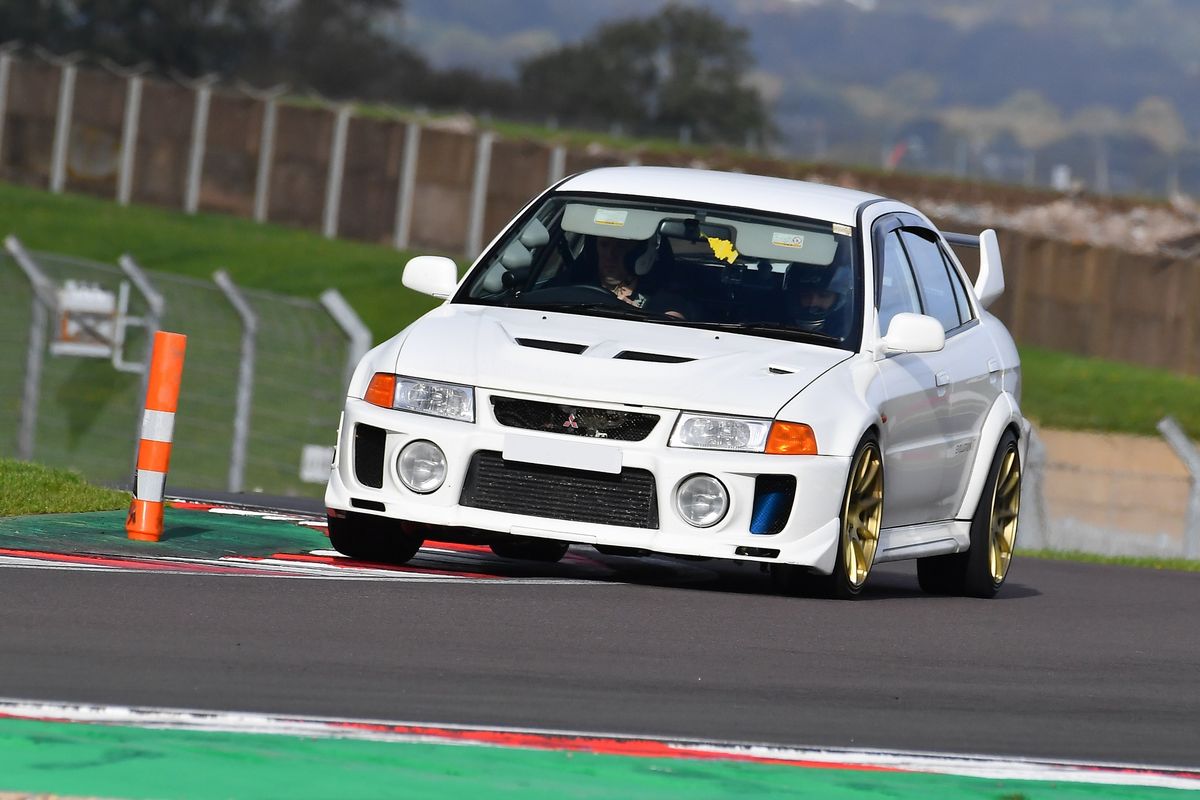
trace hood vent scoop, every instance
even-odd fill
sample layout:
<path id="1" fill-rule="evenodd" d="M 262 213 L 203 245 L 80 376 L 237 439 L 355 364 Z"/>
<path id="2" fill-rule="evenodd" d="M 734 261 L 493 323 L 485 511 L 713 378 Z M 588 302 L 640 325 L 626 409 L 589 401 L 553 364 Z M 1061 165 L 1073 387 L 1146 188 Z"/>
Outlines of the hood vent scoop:
<path id="1" fill-rule="evenodd" d="M 532 348 L 576 354 L 581 354 L 587 349 L 587 345 L 538 339 L 522 338 L 516 338 L 515 340 L 519 345 Z"/>
<path id="2" fill-rule="evenodd" d="M 694 358 L 677 356 L 664 354 L 650 353 L 626 350 L 619 353 L 614 358 L 618 359 L 633 360 L 661 363 L 684 363 L 694 361 Z"/>

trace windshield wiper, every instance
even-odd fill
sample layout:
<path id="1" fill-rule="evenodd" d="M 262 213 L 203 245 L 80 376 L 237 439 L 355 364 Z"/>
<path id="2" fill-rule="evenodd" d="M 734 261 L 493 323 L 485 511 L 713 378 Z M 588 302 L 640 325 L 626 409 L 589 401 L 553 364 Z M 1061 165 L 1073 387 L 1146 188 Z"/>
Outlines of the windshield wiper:
<path id="1" fill-rule="evenodd" d="M 775 334 L 784 334 L 773 338 L 785 338 L 797 341 L 808 341 L 822 344 L 827 343 L 838 347 L 843 343 L 841 338 L 821 333 L 799 329 L 780 323 L 766 321 L 752 322 L 730 322 L 726 323 L 714 322 L 693 322 L 680 320 L 682 323 L 708 329 L 727 330 L 754 335 L 758 334 L 771 336 Z"/>
<path id="2" fill-rule="evenodd" d="M 647 314 L 631 306 L 626 310 L 610 303 L 596 302 L 570 303 L 556 302 L 554 303 L 533 303 L 522 305 L 514 305 L 508 307 L 536 310 L 564 312 L 568 313 L 577 311 L 598 312 L 602 315 L 624 318 L 643 320 L 647 318 Z"/>

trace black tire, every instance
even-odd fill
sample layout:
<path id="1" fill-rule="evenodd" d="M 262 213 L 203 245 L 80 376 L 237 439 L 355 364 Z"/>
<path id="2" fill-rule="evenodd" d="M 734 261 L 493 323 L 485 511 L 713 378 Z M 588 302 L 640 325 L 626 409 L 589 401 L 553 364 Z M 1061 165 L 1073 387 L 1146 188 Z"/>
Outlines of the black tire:
<path id="1" fill-rule="evenodd" d="M 918 559 L 918 581 L 923 590 L 932 594 L 962 595 L 987 599 L 996 595 L 1006 579 L 1011 556 L 1011 545 L 1015 543 L 1015 528 L 1019 506 L 1021 467 L 1016 435 L 1010 429 L 1002 437 L 998 445 L 971 524 L 969 549 L 962 553 Z M 993 571 L 993 524 L 998 521 L 998 514 L 1003 514 L 1013 522 L 1012 539 L 1007 549 L 1008 560 L 997 569 L 998 577 Z M 1001 488 L 1002 496 L 1015 492 L 1017 508 L 1009 513 L 997 509 L 997 483 L 1001 471 L 1007 461 L 1009 468 L 1005 478 L 1013 485 Z"/>
<path id="2" fill-rule="evenodd" d="M 869 432 L 860 442 L 852 459 L 843 496 L 838 545 L 833 572 L 829 575 L 818 575 L 803 567 L 788 565 L 773 565 L 771 571 L 772 584 L 776 591 L 788 594 L 850 600 L 860 597 L 875 557 L 882 515 L 884 480 L 882 457 L 878 442 Z M 856 576 L 851 576 L 851 567 L 846 556 L 846 548 L 855 546 L 848 538 L 848 515 L 858 513 L 861 508 L 857 490 L 862 488 L 858 468 L 865 458 L 875 465 L 871 474 L 866 477 L 866 483 L 872 483 L 877 473 L 878 485 L 872 487 L 873 502 L 870 523 L 859 515 L 857 530 L 864 526 L 874 527 L 874 541 L 867 549 L 865 570 L 855 570 Z"/>
<path id="3" fill-rule="evenodd" d="M 564 557 L 569 548 L 569 543 L 546 539 L 515 539 L 492 543 L 489 547 L 496 556 L 508 559 L 533 561 L 547 563 L 556 563 Z"/>
<path id="4" fill-rule="evenodd" d="M 398 565 L 407 563 L 417 552 L 423 543 L 423 538 L 419 535 L 412 533 L 402 521 L 382 517 L 347 512 L 345 518 L 327 516 L 330 543 L 340 553 L 356 560 Z"/>

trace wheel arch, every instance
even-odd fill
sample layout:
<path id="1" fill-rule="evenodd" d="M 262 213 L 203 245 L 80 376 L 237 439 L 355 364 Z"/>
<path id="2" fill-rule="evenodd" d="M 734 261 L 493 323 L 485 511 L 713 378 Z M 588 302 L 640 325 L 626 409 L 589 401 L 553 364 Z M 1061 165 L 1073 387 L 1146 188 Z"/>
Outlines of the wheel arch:
<path id="1" fill-rule="evenodd" d="M 1023 464 L 1028 444 L 1029 424 L 1022 415 L 1015 398 L 1010 393 L 1004 393 L 997 398 L 990 409 L 981 429 L 969 478 L 956 518 L 969 519 L 973 517 L 981 497 L 996 450 L 1005 432 L 1012 431 L 1017 438 L 1018 450 Z"/>

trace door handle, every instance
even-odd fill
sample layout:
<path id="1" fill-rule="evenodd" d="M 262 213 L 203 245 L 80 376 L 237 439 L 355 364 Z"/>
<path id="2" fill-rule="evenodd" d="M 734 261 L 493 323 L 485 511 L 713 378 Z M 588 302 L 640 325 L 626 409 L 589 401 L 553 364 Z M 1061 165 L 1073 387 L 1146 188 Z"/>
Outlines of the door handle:
<path id="1" fill-rule="evenodd" d="M 938 371 L 935 375 L 936 386 L 941 387 L 948 385 L 950 382 L 950 376 L 948 372 L 944 371 Z"/>

